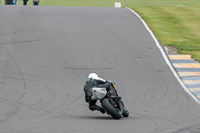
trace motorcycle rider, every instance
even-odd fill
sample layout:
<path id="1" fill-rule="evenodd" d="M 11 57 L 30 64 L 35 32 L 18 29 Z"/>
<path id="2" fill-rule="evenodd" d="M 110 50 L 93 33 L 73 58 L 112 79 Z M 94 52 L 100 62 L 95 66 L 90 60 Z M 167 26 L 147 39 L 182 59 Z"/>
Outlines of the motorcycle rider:
<path id="1" fill-rule="evenodd" d="M 107 81 L 99 77 L 98 76 L 96 73 L 93 73 L 89 74 L 89 75 L 85 85 L 84 84 L 85 100 L 89 105 L 89 109 L 92 111 L 97 110 L 104 114 L 105 112 L 105 110 L 99 106 L 97 105 L 96 104 L 97 100 L 93 99 L 92 98 L 93 94 L 92 93 L 92 89 L 93 87 L 102 88 L 106 88 L 107 91 L 109 91 L 115 95 L 119 96 L 118 95 L 116 91 L 112 85 L 112 82 Z"/>

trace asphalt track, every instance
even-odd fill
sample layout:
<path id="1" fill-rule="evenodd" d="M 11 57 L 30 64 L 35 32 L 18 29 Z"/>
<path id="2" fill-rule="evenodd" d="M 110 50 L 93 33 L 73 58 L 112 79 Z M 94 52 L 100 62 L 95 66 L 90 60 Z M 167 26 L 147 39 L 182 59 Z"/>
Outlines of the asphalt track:
<path id="1" fill-rule="evenodd" d="M 178 82 L 165 62 L 158 48 L 149 33 L 139 19 L 131 12 L 128 9 L 76 7 L 59 7 L 5 6 L 0 6 L 0 133 L 79 133 L 103 133 L 112 132 L 119 133 L 123 132 L 132 133 L 200 133 L 200 105 L 195 102 L 184 90 Z M 92 112 L 88 109 L 88 105 L 84 100 L 83 88 L 87 75 L 91 72 L 96 72 L 103 78 L 113 80 L 116 84 L 117 89 L 130 113 L 130 117 L 117 120 L 111 118 L 96 111 Z"/>

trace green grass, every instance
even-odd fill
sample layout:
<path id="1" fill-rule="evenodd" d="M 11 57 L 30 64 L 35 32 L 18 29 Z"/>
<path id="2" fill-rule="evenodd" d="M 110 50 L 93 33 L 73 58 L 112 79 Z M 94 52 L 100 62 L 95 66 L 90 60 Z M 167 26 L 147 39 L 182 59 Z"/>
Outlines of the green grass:
<path id="1" fill-rule="evenodd" d="M 147 23 L 158 39 L 164 46 L 167 45 L 173 46 L 177 48 L 179 53 L 186 54 L 191 54 L 195 60 L 200 61 L 200 0 L 119 0 L 121 2 L 123 6 L 127 6 L 131 8 L 141 15 L 142 17 Z M 40 5 L 49 6 L 77 6 L 98 7 L 114 7 L 114 4 L 117 0 L 40 0 Z M 18 5 L 22 5 L 22 0 L 18 0 Z M 28 5 L 32 5 L 32 0 L 29 0 Z"/>
<path id="2" fill-rule="evenodd" d="M 179 53 L 184 54 L 191 54 L 193 59 L 200 61 L 200 7 L 199 3 L 195 5 L 196 4 L 180 4 L 170 5 L 160 6 L 156 6 L 146 7 L 148 6 L 140 7 L 135 9 L 144 19 L 148 24 L 155 34 L 159 40 L 164 46 L 167 45 L 173 46 L 177 48 Z"/>

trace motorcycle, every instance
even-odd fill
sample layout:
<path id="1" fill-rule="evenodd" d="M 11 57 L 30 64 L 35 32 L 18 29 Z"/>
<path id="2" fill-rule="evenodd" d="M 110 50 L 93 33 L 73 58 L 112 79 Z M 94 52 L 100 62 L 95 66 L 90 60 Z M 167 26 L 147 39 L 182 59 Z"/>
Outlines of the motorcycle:
<path id="1" fill-rule="evenodd" d="M 39 0 L 33 0 L 33 5 L 34 5 L 38 6 L 39 4 Z"/>
<path id="2" fill-rule="evenodd" d="M 105 111 L 115 119 L 119 119 L 122 117 L 120 116 L 128 117 L 129 115 L 129 113 L 122 101 L 120 96 L 118 94 L 116 90 L 108 90 L 107 92 L 106 88 L 92 88 L 92 92 L 93 96 L 92 95 L 92 100 L 100 100 L 101 105 Z M 113 83 L 112 84 L 112 85 L 115 89 L 115 84 Z"/>

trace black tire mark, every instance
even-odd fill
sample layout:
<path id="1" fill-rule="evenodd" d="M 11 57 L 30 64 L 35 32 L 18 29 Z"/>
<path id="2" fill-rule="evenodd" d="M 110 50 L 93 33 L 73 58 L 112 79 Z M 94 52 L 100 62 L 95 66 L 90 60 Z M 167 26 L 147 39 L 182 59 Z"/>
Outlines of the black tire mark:
<path id="1" fill-rule="evenodd" d="M 18 64 L 12 55 L 10 53 L 10 55 L 17 67 L 20 72 L 21 76 L 22 76 L 22 80 L 24 85 L 24 89 L 28 88 L 26 86 L 26 85 L 24 77 L 22 72 Z"/>

